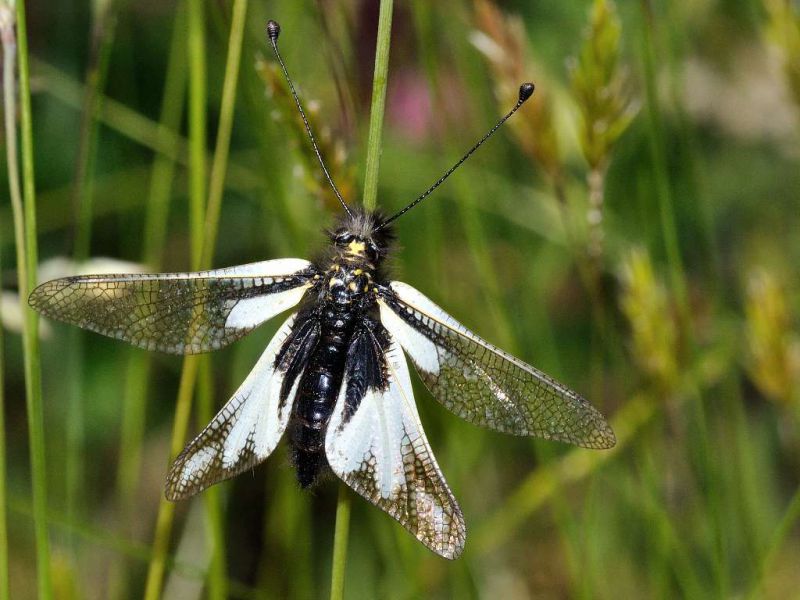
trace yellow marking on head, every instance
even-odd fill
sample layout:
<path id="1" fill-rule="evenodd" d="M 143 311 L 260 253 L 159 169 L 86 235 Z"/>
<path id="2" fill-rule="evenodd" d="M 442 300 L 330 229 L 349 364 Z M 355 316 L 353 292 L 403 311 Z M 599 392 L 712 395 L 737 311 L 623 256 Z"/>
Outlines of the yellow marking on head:
<path id="1" fill-rule="evenodd" d="M 365 251 L 365 243 L 354 240 L 348 244 L 348 252 L 355 255 L 363 255 Z"/>
<path id="2" fill-rule="evenodd" d="M 356 269 L 353 271 L 353 275 L 358 276 L 362 274 L 363 274 L 363 270 L 359 268 L 360 269 Z"/>

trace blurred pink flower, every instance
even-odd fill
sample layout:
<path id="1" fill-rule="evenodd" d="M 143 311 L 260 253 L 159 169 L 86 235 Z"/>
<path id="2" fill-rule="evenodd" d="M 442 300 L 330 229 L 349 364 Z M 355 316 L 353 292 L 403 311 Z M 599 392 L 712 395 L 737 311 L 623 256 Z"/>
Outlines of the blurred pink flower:
<path id="1" fill-rule="evenodd" d="M 387 115 L 390 126 L 409 142 L 417 144 L 421 144 L 428 140 L 435 125 L 430 94 L 426 78 L 417 71 L 411 70 L 404 70 L 392 76 L 389 84 L 387 104 Z"/>

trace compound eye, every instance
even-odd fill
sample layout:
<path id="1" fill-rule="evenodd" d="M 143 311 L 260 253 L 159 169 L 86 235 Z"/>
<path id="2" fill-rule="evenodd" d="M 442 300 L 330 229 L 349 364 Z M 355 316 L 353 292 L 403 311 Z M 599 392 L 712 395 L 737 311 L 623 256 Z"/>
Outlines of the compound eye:
<path id="1" fill-rule="evenodd" d="M 337 233 L 334 239 L 335 243 L 343 246 L 347 245 L 355 239 L 352 233 L 348 231 L 342 231 Z"/>
<path id="2" fill-rule="evenodd" d="M 371 261 L 375 261 L 378 257 L 379 252 L 377 246 L 373 243 L 369 242 L 366 247 L 366 252 L 367 256 Z"/>

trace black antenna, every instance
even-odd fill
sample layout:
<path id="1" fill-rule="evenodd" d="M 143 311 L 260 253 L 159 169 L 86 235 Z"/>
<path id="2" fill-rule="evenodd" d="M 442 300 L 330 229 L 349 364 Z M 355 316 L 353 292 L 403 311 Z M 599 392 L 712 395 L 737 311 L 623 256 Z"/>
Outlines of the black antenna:
<path id="1" fill-rule="evenodd" d="M 281 29 L 280 25 L 275 20 L 269 20 L 267 24 L 267 33 L 273 49 L 289 87 L 295 103 L 301 116 L 314 151 L 323 172 L 337 198 L 348 215 L 352 217 L 353 215 L 342 197 L 333 180 L 324 162 L 307 118 L 301 104 L 278 48 L 277 43 Z"/>
<path id="2" fill-rule="evenodd" d="M 447 171 L 431 186 L 411 203 L 397 213 L 383 221 L 376 229 L 376 231 L 381 229 L 398 218 L 411 209 L 427 197 L 438 187 L 463 163 L 509 119 L 533 94 L 535 87 L 533 83 L 523 83 L 519 89 L 519 93 L 518 100 L 515 106 L 492 127 L 466 154 Z"/>

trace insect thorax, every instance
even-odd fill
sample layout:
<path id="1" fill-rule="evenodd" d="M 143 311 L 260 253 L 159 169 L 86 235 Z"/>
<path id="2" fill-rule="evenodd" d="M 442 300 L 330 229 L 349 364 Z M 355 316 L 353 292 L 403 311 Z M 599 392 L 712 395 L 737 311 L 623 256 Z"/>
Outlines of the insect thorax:
<path id="1" fill-rule="evenodd" d="M 375 289 L 374 280 L 375 270 L 367 263 L 355 261 L 350 258 L 346 258 L 340 261 L 333 261 L 329 266 L 322 277 L 321 294 L 324 302 L 342 306 L 347 305 L 360 304 L 370 296 L 374 294 Z"/>

